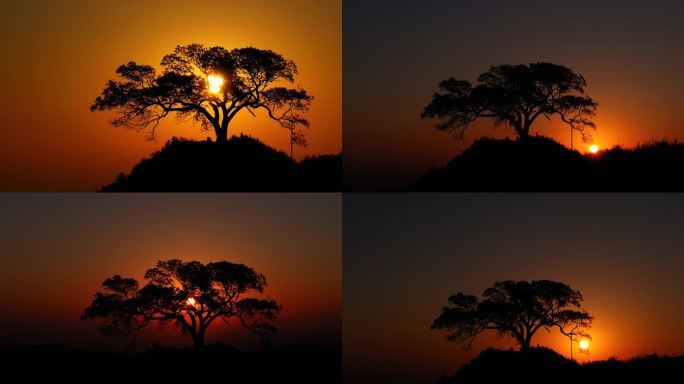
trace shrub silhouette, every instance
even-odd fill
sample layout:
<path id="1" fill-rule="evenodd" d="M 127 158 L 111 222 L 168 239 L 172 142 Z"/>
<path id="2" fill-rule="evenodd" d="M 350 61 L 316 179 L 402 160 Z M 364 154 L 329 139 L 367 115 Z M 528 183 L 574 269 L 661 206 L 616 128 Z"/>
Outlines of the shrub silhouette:
<path id="1" fill-rule="evenodd" d="M 677 142 L 660 141 L 643 144 L 631 149 L 616 147 L 593 154 L 584 155 L 568 149 L 552 139 L 541 136 L 535 136 L 523 141 L 518 140 L 482 138 L 475 141 L 473 145 L 449 161 L 445 167 L 431 169 L 411 184 L 410 189 L 417 191 L 682 191 L 682 186 L 679 175 L 684 164 L 684 145 Z"/>
<path id="2" fill-rule="evenodd" d="M 101 189 L 106 192 L 165 191 L 183 192 L 238 191 L 339 191 L 341 187 L 341 155 L 335 155 L 312 157 L 305 159 L 300 163 L 294 161 L 285 154 L 265 145 L 260 141 L 245 135 L 231 137 L 226 143 L 204 142 L 173 138 L 159 151 L 155 152 L 151 157 L 141 160 L 128 175 L 120 174 L 114 182 Z"/>

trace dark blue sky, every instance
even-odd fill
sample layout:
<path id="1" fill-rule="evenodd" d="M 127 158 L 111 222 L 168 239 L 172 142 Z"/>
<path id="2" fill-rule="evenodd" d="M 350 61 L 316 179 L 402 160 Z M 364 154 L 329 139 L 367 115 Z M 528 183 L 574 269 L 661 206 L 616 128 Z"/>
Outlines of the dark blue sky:
<path id="1" fill-rule="evenodd" d="M 476 339 L 471 352 L 443 339 L 445 333 L 430 330 L 430 326 L 449 296 L 459 291 L 478 296 L 496 281 L 549 279 L 566 283 L 584 295 L 584 308 L 596 317 L 592 329 L 591 360 L 600 360 L 615 356 L 623 359 L 647 353 L 680 354 L 684 352 L 684 297 L 684 256 L 684 196 L 655 194 L 349 194 L 344 195 L 343 340 L 345 383 L 431 384 L 445 374 L 451 374 L 486 347 L 510 348 L 516 345 L 509 339 L 497 339 L 493 332 Z M 555 331 L 538 333 L 532 343 L 547 346 L 567 356 L 567 339 Z"/>
<path id="2" fill-rule="evenodd" d="M 684 101 L 680 96 L 684 75 L 682 71 L 684 36 L 684 1 L 488 1 L 438 0 L 412 1 L 373 1 L 347 0 L 343 5 L 344 126 L 345 180 L 348 187 L 360 189 L 403 187 L 431 166 L 441 166 L 476 138 L 484 135 L 500 137 L 511 133 L 504 129 L 493 130 L 489 119 L 477 123 L 462 142 L 454 141 L 449 134 L 433 129 L 434 121 L 420 120 L 420 113 L 441 81 L 449 77 L 473 81 L 492 65 L 548 61 L 565 65 L 586 77 L 588 94 L 599 102 L 595 142 L 602 148 L 619 144 L 630 147 L 647 140 L 684 138 L 684 129 L 681 125 Z M 542 122 L 533 132 L 550 136 L 564 144 L 569 145 L 569 132 L 555 122 Z"/>

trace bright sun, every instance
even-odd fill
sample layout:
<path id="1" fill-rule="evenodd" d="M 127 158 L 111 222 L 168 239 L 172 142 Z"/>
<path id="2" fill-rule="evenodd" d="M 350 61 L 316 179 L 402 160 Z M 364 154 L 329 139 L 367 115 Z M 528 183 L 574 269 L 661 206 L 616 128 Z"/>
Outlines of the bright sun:
<path id="1" fill-rule="evenodd" d="M 211 93 L 217 94 L 221 89 L 224 83 L 224 79 L 222 77 L 215 75 L 208 75 L 207 78 L 209 85 L 209 89 Z"/>
<path id="2" fill-rule="evenodd" d="M 187 303 L 192 306 L 194 306 L 196 304 L 196 300 L 192 297 L 187 299 Z"/>
<path id="3" fill-rule="evenodd" d="M 589 147 L 589 151 L 592 153 L 597 153 L 599 151 L 599 147 L 595 144 L 593 144 Z"/>
<path id="4" fill-rule="evenodd" d="M 589 345 L 589 342 L 586 340 L 581 340 L 579 344 L 579 348 L 582 350 L 584 350 L 588 349 Z"/>

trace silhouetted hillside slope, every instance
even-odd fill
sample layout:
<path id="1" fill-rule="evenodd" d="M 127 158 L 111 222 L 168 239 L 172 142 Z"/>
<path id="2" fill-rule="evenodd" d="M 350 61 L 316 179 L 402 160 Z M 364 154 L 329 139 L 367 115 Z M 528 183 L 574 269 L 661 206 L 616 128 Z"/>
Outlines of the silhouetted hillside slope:
<path id="1" fill-rule="evenodd" d="M 331 155 L 312 157 L 296 163 L 285 154 L 274 149 L 251 137 L 242 135 L 230 139 L 225 143 L 193 141 L 175 138 L 166 143 L 164 147 L 151 156 L 140 161 L 128 175 L 121 174 L 113 183 L 102 188 L 106 192 L 162 191 L 197 192 L 222 191 L 341 191 L 341 155 Z"/>
<path id="2" fill-rule="evenodd" d="M 242 352 L 228 345 L 209 345 L 199 353 L 186 349 L 182 350 L 157 347 L 138 355 L 112 352 L 100 352 L 76 349 L 60 346 L 32 347 L 0 347 L 0 357 L 6 372 L 11 371 L 17 382 L 54 382 L 77 383 L 120 382 L 166 382 L 171 383 L 190 382 L 245 383 L 341 383 L 341 357 L 339 348 L 311 346 L 294 346 L 250 352 Z"/>
<path id="3" fill-rule="evenodd" d="M 498 383 L 620 383 L 634 382 L 653 383 L 664 383 L 675 377 L 681 377 L 684 372 L 684 355 L 678 357 L 656 356 L 655 355 L 635 358 L 627 361 L 620 361 L 613 359 L 583 364 L 570 360 L 550 349 L 538 347 L 525 352 L 509 350 L 497 350 L 492 348 L 482 351 L 480 355 L 457 371 L 453 376 L 443 377 L 437 384 Z"/>
<path id="4" fill-rule="evenodd" d="M 538 136 L 523 140 L 499 140 L 484 138 L 475 141 L 472 146 L 452 159 L 445 167 L 431 170 L 412 184 L 411 189 L 417 191 L 680 191 L 684 190 L 681 174 L 684 167 L 684 145 L 678 143 L 656 142 L 631 149 L 617 147 L 594 154 L 583 155 L 569 149 L 549 138 Z"/>

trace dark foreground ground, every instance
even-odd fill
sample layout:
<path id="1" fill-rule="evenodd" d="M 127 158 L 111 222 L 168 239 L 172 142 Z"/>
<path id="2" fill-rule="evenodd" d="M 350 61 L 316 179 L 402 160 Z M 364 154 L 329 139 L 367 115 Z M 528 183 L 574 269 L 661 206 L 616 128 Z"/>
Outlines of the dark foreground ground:
<path id="1" fill-rule="evenodd" d="M 655 142 L 628 149 L 616 147 L 593 154 L 583 154 L 569 149 L 551 139 L 539 136 L 523 140 L 498 140 L 486 138 L 480 139 L 461 154 L 456 156 L 444 167 L 432 169 L 413 183 L 409 189 L 416 191 L 620 191 L 684 191 L 684 144 L 673 142 Z"/>
<path id="2" fill-rule="evenodd" d="M 565 357 L 548 348 L 533 348 L 527 352 L 490 349 L 484 351 L 477 357 L 450 376 L 443 377 L 437 384 L 482 383 L 647 383 L 671 383 L 680 382 L 684 376 L 684 354 L 676 357 L 654 355 L 638 357 L 624 361 L 613 359 L 580 364 Z"/>
<path id="3" fill-rule="evenodd" d="M 114 182 L 102 188 L 103 192 L 229 192 L 233 191 L 256 192 L 335 192 L 341 191 L 342 155 L 326 155 L 307 158 L 301 161 L 293 161 L 289 156 L 266 145 L 256 139 L 244 135 L 230 138 L 227 143 L 218 143 L 207 141 L 194 141 L 175 138 L 166 143 L 164 147 L 151 156 L 140 161 L 129 174 L 120 174 Z"/>
<path id="4" fill-rule="evenodd" d="M 155 347 L 142 354 L 135 355 L 122 353 L 89 351 L 60 346 L 28 347 L 0 347 L 0 367 L 5 378 L 1 382 L 32 383 L 50 382 L 69 383 L 145 383 L 306 383 L 341 383 L 341 357 L 339 348 L 307 346 L 294 346 L 251 352 L 242 352 L 227 345 L 212 345 L 199 354 L 193 351 Z M 10 381 L 4 380 L 11 377 Z"/>

